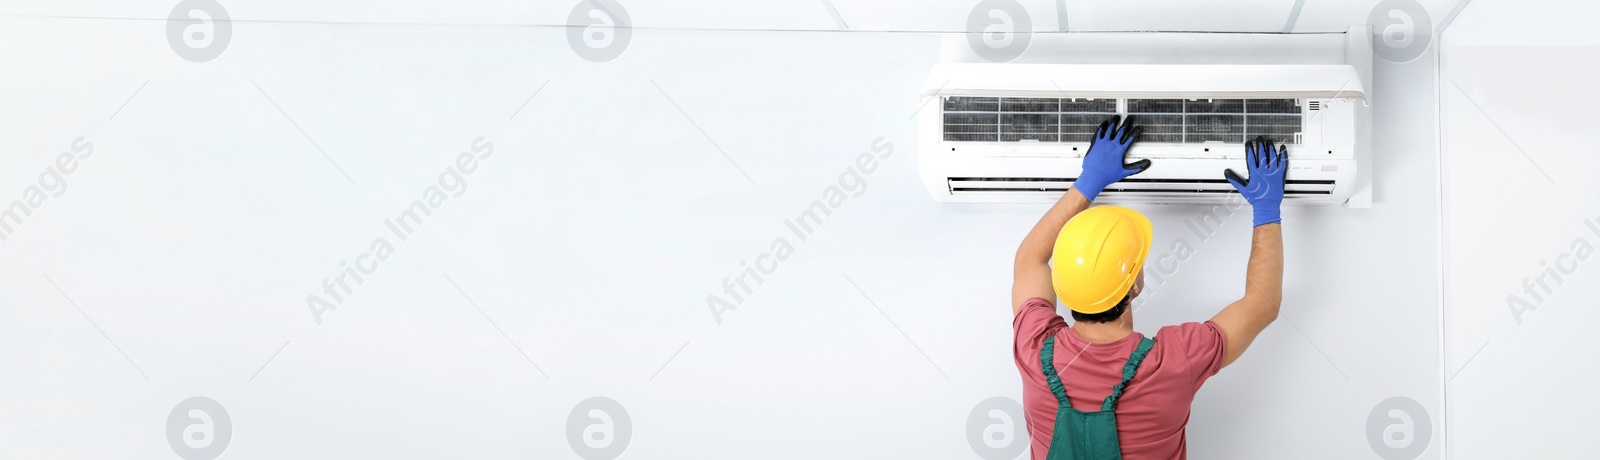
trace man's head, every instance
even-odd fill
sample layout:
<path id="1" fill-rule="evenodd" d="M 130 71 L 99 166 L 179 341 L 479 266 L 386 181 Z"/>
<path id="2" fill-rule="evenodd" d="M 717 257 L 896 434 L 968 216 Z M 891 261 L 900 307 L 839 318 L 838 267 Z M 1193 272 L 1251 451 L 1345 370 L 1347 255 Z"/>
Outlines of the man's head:
<path id="1" fill-rule="evenodd" d="M 1153 235 L 1149 220 L 1132 209 L 1114 206 L 1097 206 L 1083 211 L 1069 220 L 1058 235 L 1052 257 L 1052 280 L 1057 295 L 1071 311 L 1075 321 L 1110 322 L 1121 318 L 1143 287 L 1142 267 L 1151 247 Z"/>

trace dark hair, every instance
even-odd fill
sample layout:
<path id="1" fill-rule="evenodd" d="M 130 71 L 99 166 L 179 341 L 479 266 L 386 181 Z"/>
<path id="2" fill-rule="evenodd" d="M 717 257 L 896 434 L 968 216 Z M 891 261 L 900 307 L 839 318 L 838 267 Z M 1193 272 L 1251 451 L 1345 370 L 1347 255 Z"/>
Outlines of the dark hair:
<path id="1" fill-rule="evenodd" d="M 1071 316 L 1075 322 L 1103 323 L 1108 323 L 1115 321 L 1121 317 L 1128 307 L 1132 298 L 1131 295 L 1127 295 L 1115 306 L 1101 313 L 1088 314 L 1075 311 L 1071 311 Z"/>

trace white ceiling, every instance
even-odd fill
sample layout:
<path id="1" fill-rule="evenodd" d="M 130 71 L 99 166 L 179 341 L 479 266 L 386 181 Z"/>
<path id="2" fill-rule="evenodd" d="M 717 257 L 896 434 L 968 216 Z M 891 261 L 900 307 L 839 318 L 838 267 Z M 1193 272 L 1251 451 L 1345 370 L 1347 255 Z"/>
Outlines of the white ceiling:
<path id="1" fill-rule="evenodd" d="M 1033 31 L 1059 31 L 1062 5 L 1071 31 L 1222 31 L 1283 32 L 1298 2 L 1301 6 L 1293 27 L 1294 32 L 1339 32 L 1352 25 L 1364 24 L 1379 0 L 1120 0 L 1016 0 L 1028 11 Z M 657 28 L 788 30 L 839 30 L 842 24 L 853 30 L 962 32 L 977 0 L 772 0 L 759 2 L 727 0 L 611 0 L 621 4 L 636 27 Z M 408 0 L 347 0 L 333 3 L 317 0 L 284 0 L 272 2 L 219 1 L 235 21 L 252 20 L 447 24 L 562 25 L 579 1 L 529 2 L 518 0 L 468 0 L 452 2 Z M 163 0 L 126 1 L 96 0 L 73 2 L 31 1 L 0 4 L 0 16 L 74 16 L 165 19 L 175 2 Z M 1462 0 L 1417 0 L 1437 24 Z"/>

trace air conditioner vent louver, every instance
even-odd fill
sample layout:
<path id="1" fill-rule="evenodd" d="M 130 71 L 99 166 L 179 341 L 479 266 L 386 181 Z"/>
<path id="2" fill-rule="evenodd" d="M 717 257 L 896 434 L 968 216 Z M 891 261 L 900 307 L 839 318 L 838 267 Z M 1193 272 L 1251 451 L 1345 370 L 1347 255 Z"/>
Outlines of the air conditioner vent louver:
<path id="1" fill-rule="evenodd" d="M 1057 193 L 1065 192 L 1077 178 L 1066 177 L 948 177 L 947 183 L 951 193 L 956 194 Z M 1239 193 L 1226 179 L 1164 179 L 1126 178 L 1102 190 L 1112 196 L 1127 194 L 1220 194 Z M 1328 195 L 1332 193 L 1336 180 L 1294 180 L 1286 180 L 1285 197 Z"/>

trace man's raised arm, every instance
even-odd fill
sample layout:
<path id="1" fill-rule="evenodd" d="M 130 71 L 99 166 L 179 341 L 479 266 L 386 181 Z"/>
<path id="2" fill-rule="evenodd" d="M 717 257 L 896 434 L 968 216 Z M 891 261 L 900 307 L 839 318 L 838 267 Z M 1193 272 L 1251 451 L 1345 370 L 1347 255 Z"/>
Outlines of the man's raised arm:
<path id="1" fill-rule="evenodd" d="M 1210 320 L 1222 328 L 1226 341 L 1226 350 L 1222 366 L 1227 366 L 1240 357 L 1260 332 L 1277 318 L 1282 298 L 1283 255 L 1280 211 L 1287 168 L 1287 155 L 1282 146 L 1275 147 L 1259 136 L 1255 141 L 1246 144 L 1249 179 L 1241 178 L 1232 169 L 1225 171 L 1225 176 L 1252 206 L 1254 226 L 1251 251 L 1247 269 L 1244 296 L 1226 307 Z"/>

